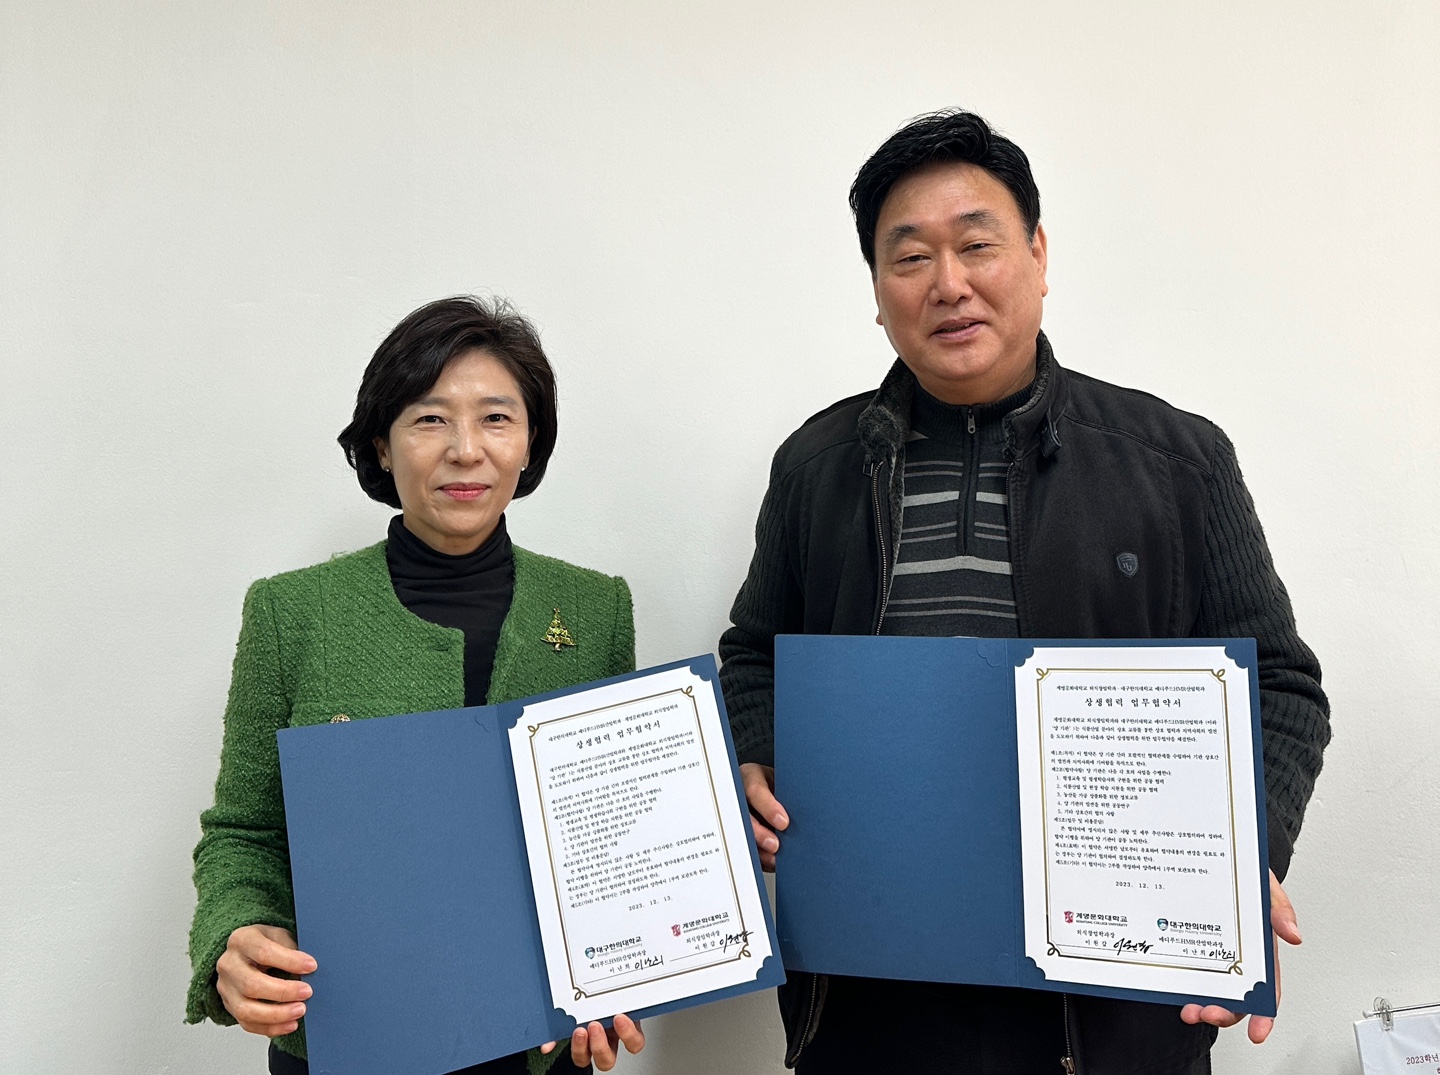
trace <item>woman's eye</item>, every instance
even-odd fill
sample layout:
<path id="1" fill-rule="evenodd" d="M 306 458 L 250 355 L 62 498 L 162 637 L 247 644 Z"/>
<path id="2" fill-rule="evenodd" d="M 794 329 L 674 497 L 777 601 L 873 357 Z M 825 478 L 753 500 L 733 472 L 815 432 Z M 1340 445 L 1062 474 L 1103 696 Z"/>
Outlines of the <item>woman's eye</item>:
<path id="1" fill-rule="evenodd" d="M 501 412 L 496 412 L 486 416 L 485 421 L 488 423 L 498 424 L 511 421 L 511 415 Z"/>
<path id="2" fill-rule="evenodd" d="M 444 419 L 440 416 L 431 414 L 421 416 L 416 420 L 417 424 L 442 424 Z"/>

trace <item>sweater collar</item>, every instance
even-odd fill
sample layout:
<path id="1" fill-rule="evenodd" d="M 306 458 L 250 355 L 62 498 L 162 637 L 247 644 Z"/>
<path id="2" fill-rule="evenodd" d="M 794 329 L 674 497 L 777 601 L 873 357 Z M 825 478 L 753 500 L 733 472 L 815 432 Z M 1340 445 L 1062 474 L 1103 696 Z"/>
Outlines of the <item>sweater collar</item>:
<path id="1" fill-rule="evenodd" d="M 1042 454 L 1048 457 L 1060 448 L 1058 421 L 1060 416 L 1063 386 L 1063 371 L 1056 362 L 1047 338 L 1042 331 L 1037 337 L 1036 372 L 1028 400 L 1003 418 L 1007 442 L 1017 455 L 1024 454 L 1038 438 Z M 917 383 L 907 366 L 897 357 L 872 400 L 859 415 L 857 426 L 868 466 L 895 460 L 910 433 L 911 410 Z"/>
<path id="2" fill-rule="evenodd" d="M 481 546 L 469 553 L 456 555 L 441 552 L 433 548 L 404 526 L 403 515 L 393 516 L 388 529 L 386 555 L 391 577 L 397 581 L 418 582 L 448 582 L 461 589 L 472 589 L 484 584 L 488 577 L 500 573 L 508 574 L 511 568 L 512 548 L 503 513 L 493 533 Z"/>
<path id="3" fill-rule="evenodd" d="M 917 381 L 913 390 L 910 415 L 911 439 L 920 436 L 961 443 L 969 436 L 978 434 L 985 441 L 1004 440 L 1003 419 L 1029 401 L 1034 385 L 1033 381 L 1016 392 L 996 402 L 972 406 L 949 404 L 931 395 Z"/>

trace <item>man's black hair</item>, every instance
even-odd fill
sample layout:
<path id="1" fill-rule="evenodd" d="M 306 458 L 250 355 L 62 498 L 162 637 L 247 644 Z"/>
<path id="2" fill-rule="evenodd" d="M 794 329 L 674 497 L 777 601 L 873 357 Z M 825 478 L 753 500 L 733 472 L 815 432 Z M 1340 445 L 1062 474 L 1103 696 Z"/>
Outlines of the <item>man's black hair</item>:
<path id="1" fill-rule="evenodd" d="M 894 185 L 914 170 L 938 162 L 972 163 L 990 173 L 1007 188 L 1017 203 L 1029 239 L 1033 239 L 1040 219 L 1040 199 L 1026 154 L 1015 143 L 993 130 L 981 116 L 959 109 L 948 109 L 917 116 L 886 140 L 860 169 L 850 190 L 849 201 L 855 220 L 862 252 L 873 274 L 875 267 L 875 230 L 882 206 Z"/>

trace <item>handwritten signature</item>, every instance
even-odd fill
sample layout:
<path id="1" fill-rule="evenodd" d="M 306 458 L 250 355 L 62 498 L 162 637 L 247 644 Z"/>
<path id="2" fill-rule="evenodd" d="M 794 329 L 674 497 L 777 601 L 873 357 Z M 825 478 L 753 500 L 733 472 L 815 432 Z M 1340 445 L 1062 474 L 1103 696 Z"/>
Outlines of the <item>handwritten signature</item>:
<path id="1" fill-rule="evenodd" d="M 728 951 L 729 947 L 733 945 L 743 945 L 747 943 L 750 935 L 750 930 L 745 930 L 738 933 L 733 933 L 725 934 L 722 943 L 722 952 Z"/>
<path id="2" fill-rule="evenodd" d="M 1121 938 L 1114 943 L 1113 947 L 1118 953 L 1129 952 L 1136 952 L 1142 954 L 1148 954 L 1152 946 L 1151 942 L 1145 941 L 1134 941 L 1127 938 Z"/>

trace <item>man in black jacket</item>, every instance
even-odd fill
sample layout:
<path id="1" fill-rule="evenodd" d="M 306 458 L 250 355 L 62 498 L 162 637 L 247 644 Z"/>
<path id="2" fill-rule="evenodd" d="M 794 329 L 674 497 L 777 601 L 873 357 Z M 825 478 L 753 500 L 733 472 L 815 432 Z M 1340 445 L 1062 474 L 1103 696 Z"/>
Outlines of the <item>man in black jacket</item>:
<path id="1" fill-rule="evenodd" d="M 773 637 L 778 633 L 891 634 L 1096 638 L 1254 637 L 1258 644 L 1274 926 L 1278 937 L 1299 944 L 1293 911 L 1281 887 L 1330 732 L 1318 663 L 1300 637 L 1229 441 L 1214 424 L 1143 394 L 1061 369 L 1041 328 L 1047 248 L 1036 189 L 1025 153 L 971 113 L 948 111 L 920 117 L 896 133 L 862 166 L 850 194 L 882 326 L 899 356 L 877 392 L 840 401 L 807 422 L 778 449 L 757 524 L 755 555 L 721 643 L 721 677 L 762 860 L 772 870 L 789 818 L 773 794 Z M 789 1065 L 819 1075 L 884 1071 L 1192 1075 L 1207 1072 L 1216 1028 L 1239 1020 L 1221 1007 L 1173 1007 L 1008 989 L 796 975 L 781 993 Z M 1263 1042 L 1272 1021 L 1254 1017 L 1249 1037 Z"/>

